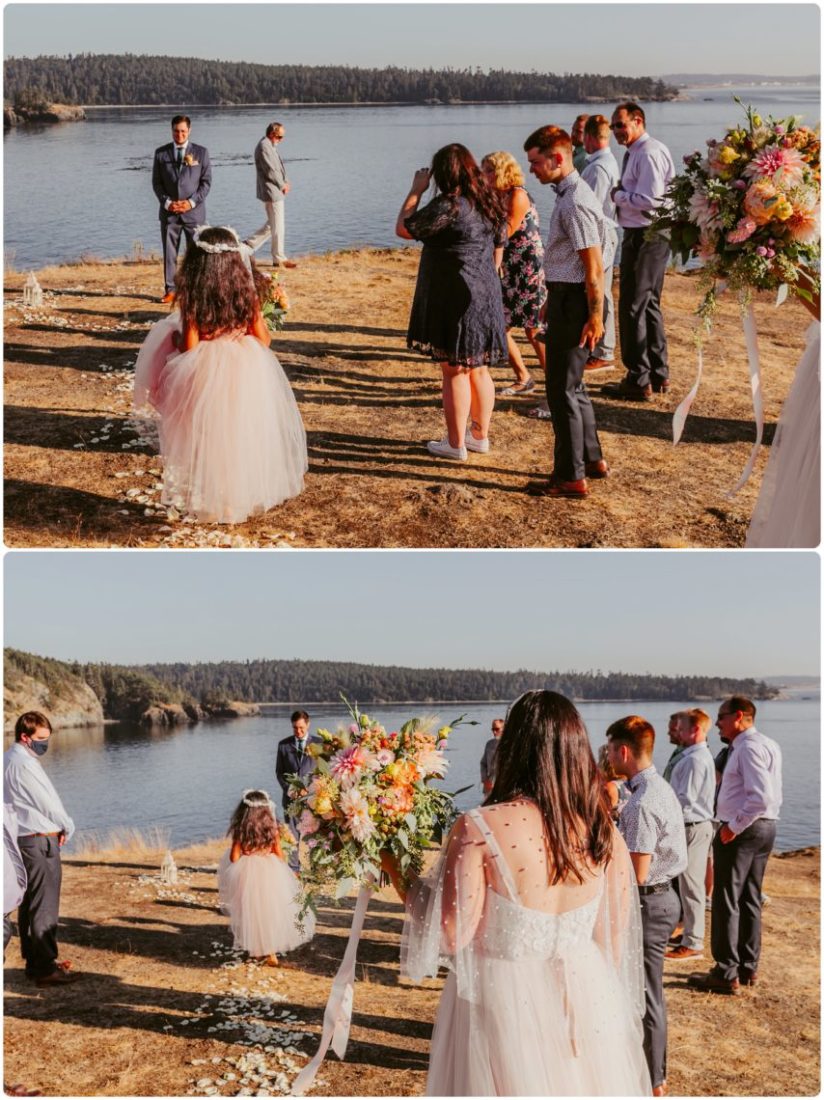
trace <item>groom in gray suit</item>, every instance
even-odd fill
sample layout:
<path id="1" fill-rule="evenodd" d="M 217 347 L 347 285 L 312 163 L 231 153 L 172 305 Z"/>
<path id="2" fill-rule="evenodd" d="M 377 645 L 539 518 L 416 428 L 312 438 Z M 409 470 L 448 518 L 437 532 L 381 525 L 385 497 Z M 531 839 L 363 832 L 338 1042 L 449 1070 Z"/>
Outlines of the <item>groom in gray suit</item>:
<path id="1" fill-rule="evenodd" d="M 266 222 L 244 242 L 254 251 L 262 246 L 267 238 L 271 236 L 272 263 L 275 268 L 281 265 L 292 269 L 298 265 L 285 257 L 285 226 L 284 199 L 290 188 L 283 163 L 277 148 L 285 135 L 285 128 L 281 123 L 272 122 L 267 127 L 265 136 L 261 139 L 255 149 L 254 158 L 256 168 L 257 198 L 264 203 L 267 217 Z"/>

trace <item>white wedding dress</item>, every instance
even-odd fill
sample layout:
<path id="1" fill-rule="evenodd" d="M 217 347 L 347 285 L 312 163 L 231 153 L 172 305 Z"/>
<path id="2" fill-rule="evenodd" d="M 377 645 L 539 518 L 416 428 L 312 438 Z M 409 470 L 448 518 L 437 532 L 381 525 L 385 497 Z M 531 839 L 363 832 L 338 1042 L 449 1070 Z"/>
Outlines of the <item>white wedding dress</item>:
<path id="1" fill-rule="evenodd" d="M 749 528 L 745 545 L 752 548 L 799 547 L 818 547 L 820 540 L 820 322 L 814 320 L 806 332 L 807 343 L 795 373 L 792 385 L 780 416 L 760 492 Z"/>
<path id="2" fill-rule="evenodd" d="M 642 936 L 635 878 L 626 847 L 616 830 L 612 859 L 606 867 L 587 872 L 584 883 L 571 882 L 549 887 L 541 816 L 536 804 L 520 800 L 469 812 L 458 819 L 434 871 L 411 888 L 402 943 L 401 971 L 414 980 L 436 975 L 440 964 L 449 968 L 433 1034 L 426 1094 L 445 1096 L 650 1096 L 651 1084 L 643 1051 L 641 1022 L 644 1010 Z"/>

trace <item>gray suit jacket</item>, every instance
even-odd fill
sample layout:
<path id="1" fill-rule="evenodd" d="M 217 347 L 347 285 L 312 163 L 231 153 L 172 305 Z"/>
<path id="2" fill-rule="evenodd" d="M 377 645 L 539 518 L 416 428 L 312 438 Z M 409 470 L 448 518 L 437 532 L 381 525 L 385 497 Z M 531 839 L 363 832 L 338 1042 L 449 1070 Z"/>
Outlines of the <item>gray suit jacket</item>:
<path id="1" fill-rule="evenodd" d="M 260 201 L 267 202 L 282 201 L 284 197 L 283 190 L 284 185 L 288 183 L 284 166 L 276 147 L 265 135 L 259 142 L 255 149 L 254 158 L 256 168 L 257 190 L 257 197 Z"/>

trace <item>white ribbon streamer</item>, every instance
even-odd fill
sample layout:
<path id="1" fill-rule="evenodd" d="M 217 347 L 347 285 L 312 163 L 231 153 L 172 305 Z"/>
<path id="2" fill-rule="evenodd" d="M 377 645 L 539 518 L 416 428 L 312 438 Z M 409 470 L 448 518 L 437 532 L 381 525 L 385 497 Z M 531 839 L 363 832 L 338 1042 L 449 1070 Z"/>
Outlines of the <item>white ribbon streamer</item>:
<path id="1" fill-rule="evenodd" d="M 699 342 L 697 351 L 698 363 L 697 374 L 692 388 L 676 409 L 673 415 L 673 444 L 676 445 L 680 440 L 686 420 L 698 391 L 703 369 L 703 346 Z"/>
<path id="2" fill-rule="evenodd" d="M 337 1056 L 343 1060 L 347 1047 L 352 1015 L 356 957 L 368 905 L 376 879 L 370 877 L 358 894 L 348 941 L 340 967 L 334 979 L 325 1010 L 320 1044 L 313 1058 L 298 1075 L 292 1085 L 291 1094 L 300 1097 L 311 1087 L 318 1070 L 330 1046 Z"/>
<path id="3" fill-rule="evenodd" d="M 757 333 L 753 308 L 751 303 L 743 319 L 743 324 L 746 343 L 754 414 L 756 426 L 756 437 L 746 466 L 736 485 L 725 495 L 728 499 L 736 495 L 747 482 L 752 473 L 762 443 L 764 423 L 763 396 L 761 381 L 760 363 L 757 340 Z"/>

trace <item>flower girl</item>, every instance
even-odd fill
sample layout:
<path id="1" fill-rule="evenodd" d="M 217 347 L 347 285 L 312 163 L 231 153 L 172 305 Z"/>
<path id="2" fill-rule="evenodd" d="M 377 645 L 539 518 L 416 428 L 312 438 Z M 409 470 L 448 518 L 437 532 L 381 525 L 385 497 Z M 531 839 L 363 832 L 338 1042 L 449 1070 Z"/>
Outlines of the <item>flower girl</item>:
<path id="1" fill-rule="evenodd" d="M 183 261 L 178 282 L 177 309 L 151 329 L 138 356 L 135 372 L 134 406 L 138 411 L 148 402 L 160 415 L 160 449 L 164 462 L 162 502 L 205 521 L 239 523 L 301 493 L 308 464 L 305 432 L 291 387 L 275 355 L 269 349 L 269 332 L 262 316 L 249 254 L 232 229 L 203 226 L 197 231 Z"/>
<path id="2" fill-rule="evenodd" d="M 314 916 L 308 912 L 300 929 L 297 925 L 299 881 L 284 861 L 274 808 L 267 792 L 262 790 L 246 790 L 233 815 L 228 833 L 232 841 L 231 849 L 224 854 L 218 866 L 218 890 L 220 907 L 229 914 L 235 947 L 270 966 L 279 966 L 277 954 L 287 952 L 310 940 L 314 934 Z"/>

